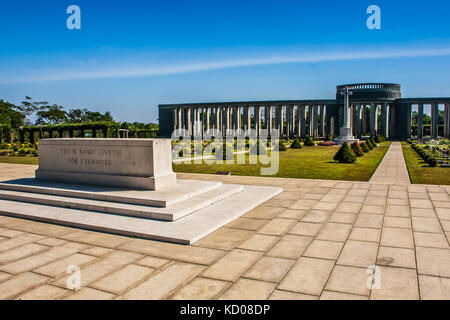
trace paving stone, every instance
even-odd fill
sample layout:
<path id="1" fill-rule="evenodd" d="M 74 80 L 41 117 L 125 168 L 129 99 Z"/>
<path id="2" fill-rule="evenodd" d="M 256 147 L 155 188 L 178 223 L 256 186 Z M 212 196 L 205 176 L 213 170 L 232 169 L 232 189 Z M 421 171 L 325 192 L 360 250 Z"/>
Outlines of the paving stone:
<path id="1" fill-rule="evenodd" d="M 196 276 L 205 269 L 205 266 L 181 262 L 175 262 L 166 268 L 125 293 L 118 297 L 118 299 L 125 300 L 154 300 L 163 299 L 176 290 L 180 286 Z"/>
<path id="2" fill-rule="evenodd" d="M 319 223 L 323 223 L 327 221 L 330 216 L 330 214 L 328 211 L 318 210 L 310 210 L 301 220 L 302 222 Z"/>
<path id="3" fill-rule="evenodd" d="M 439 220 L 436 218 L 412 217 L 412 224 L 414 231 L 420 232 L 437 233 L 442 233 L 442 229 L 440 225 Z"/>
<path id="4" fill-rule="evenodd" d="M 380 266 L 380 289 L 375 288 L 371 290 L 370 300 L 418 300 L 419 298 L 417 275 L 415 270 Z"/>
<path id="5" fill-rule="evenodd" d="M 74 265 L 80 267 L 84 265 L 92 262 L 96 260 L 96 258 L 88 255 L 82 254 L 76 254 L 65 258 L 45 265 L 39 268 L 32 270 L 35 272 L 47 276 L 55 278 L 56 277 L 67 272 L 68 267 Z"/>
<path id="6" fill-rule="evenodd" d="M 91 247 L 87 249 L 82 251 L 82 253 L 93 256 L 98 257 L 102 257 L 106 255 L 111 253 L 113 250 L 108 248 L 98 247 Z"/>
<path id="7" fill-rule="evenodd" d="M 29 243 L 22 246 L 0 253 L 0 264 L 5 264 L 25 257 L 42 251 L 48 249 L 49 247 L 32 243 Z"/>
<path id="8" fill-rule="evenodd" d="M 357 214 L 347 213 L 343 213 L 335 212 L 337 213 L 333 213 L 328 220 L 328 222 L 335 222 L 340 223 L 353 224 L 356 218 Z"/>
<path id="9" fill-rule="evenodd" d="M 370 228 L 381 228 L 383 223 L 383 216 L 374 214 L 362 214 L 361 212 L 355 222 L 355 226 L 357 227 Z"/>
<path id="10" fill-rule="evenodd" d="M 16 227 L 17 230 L 43 235 L 49 237 L 59 237 L 73 232 L 72 228 L 65 227 L 57 225 L 50 224 L 37 222 L 29 222 L 20 225 Z"/>
<path id="11" fill-rule="evenodd" d="M 136 262 L 137 263 L 141 265 L 157 269 L 162 267 L 169 263 L 170 261 L 170 260 L 154 257 L 146 257 Z"/>
<path id="12" fill-rule="evenodd" d="M 394 205 L 388 205 L 386 206 L 386 210 L 385 212 L 386 216 L 397 217 L 410 217 L 410 209 L 408 206 Z"/>
<path id="13" fill-rule="evenodd" d="M 334 261 L 329 260 L 317 259 L 302 257 L 296 263 L 286 276 L 279 286 L 278 288 L 284 290 L 313 295 L 320 295 L 334 266 Z"/>
<path id="14" fill-rule="evenodd" d="M 120 249 L 139 253 L 147 255 L 154 256 L 171 260 L 179 260 L 199 264 L 209 265 L 216 261 L 226 253 L 225 251 L 221 250 L 191 246 L 180 245 L 160 242 L 137 239 L 134 239 L 120 246 Z"/>
<path id="15" fill-rule="evenodd" d="M 289 235 L 284 235 L 267 253 L 267 255 L 270 256 L 288 259 L 298 259 L 302 254 L 313 238 L 305 236 Z"/>
<path id="16" fill-rule="evenodd" d="M 307 210 L 298 210 L 289 209 L 285 210 L 276 217 L 281 218 L 290 219 L 299 220 L 305 216 L 308 212 Z"/>
<path id="17" fill-rule="evenodd" d="M 411 219 L 409 218 L 399 217 L 395 217 L 385 216 L 383 224 L 384 227 L 403 228 L 407 229 L 411 229 Z"/>
<path id="18" fill-rule="evenodd" d="M 66 240 L 84 243 L 89 243 L 87 244 L 103 247 L 111 248 L 115 248 L 128 241 L 129 241 L 129 238 L 120 236 L 102 233 L 82 230 L 79 230 L 65 235 L 61 237 Z"/>
<path id="19" fill-rule="evenodd" d="M 104 291 L 119 294 L 128 288 L 134 285 L 148 276 L 153 273 L 156 269 L 131 264 L 126 266 L 122 269 L 110 274 L 103 278 L 91 284 L 91 287 Z"/>
<path id="20" fill-rule="evenodd" d="M 212 233 L 205 237 L 195 243 L 195 246 L 226 250 L 230 250 L 236 247 L 251 237 L 255 233 L 252 231 L 244 230 L 228 228 L 221 228 Z"/>
<path id="21" fill-rule="evenodd" d="M 439 219 L 444 220 L 450 220 L 450 209 L 446 208 L 436 208 L 436 212 Z"/>
<path id="22" fill-rule="evenodd" d="M 321 202 L 326 202 L 339 203 L 345 198 L 345 194 L 328 194 L 322 197 Z"/>
<path id="23" fill-rule="evenodd" d="M 331 223 L 326 223 L 316 237 L 317 239 L 321 240 L 325 240 L 343 242 L 345 241 L 349 234 L 352 226 L 347 224 Z"/>
<path id="24" fill-rule="evenodd" d="M 351 213 L 355 214 L 359 213 L 360 209 L 361 209 L 362 205 L 361 203 L 351 202 L 341 202 L 336 209 L 335 212 L 346 213 Z"/>
<path id="25" fill-rule="evenodd" d="M 288 219 L 283 219 L 275 218 L 258 231 L 258 233 L 262 234 L 271 235 L 282 235 L 284 234 L 291 229 L 294 224 L 296 224 L 296 220 Z"/>
<path id="26" fill-rule="evenodd" d="M 388 196 L 388 198 L 401 199 L 408 199 L 408 192 L 406 191 L 389 191 Z"/>
<path id="27" fill-rule="evenodd" d="M 64 244 L 68 242 L 65 240 L 60 239 L 56 238 L 46 238 L 42 240 L 41 240 L 35 243 L 47 246 L 51 246 L 51 247 L 63 245 Z"/>
<path id="28" fill-rule="evenodd" d="M 368 267 L 375 264 L 377 255 L 378 248 L 378 244 L 369 242 L 354 241 L 350 240 L 346 242 L 337 262 L 337 264 L 351 266 L 367 268 Z"/>
<path id="29" fill-rule="evenodd" d="M 230 282 L 227 282 L 218 280 L 199 277 L 197 277 L 177 291 L 169 299 L 176 300 L 208 300 L 213 299 L 222 292 L 225 288 L 229 286 Z"/>
<path id="30" fill-rule="evenodd" d="M 293 204 L 290 208 L 290 209 L 303 210 L 309 210 L 313 208 L 318 202 L 317 200 L 304 200 L 302 199 Z"/>
<path id="31" fill-rule="evenodd" d="M 386 197 L 371 197 L 367 196 L 364 202 L 364 204 L 369 205 L 385 205 L 386 203 Z"/>
<path id="32" fill-rule="evenodd" d="M 410 197 L 410 207 L 413 208 L 420 208 L 422 209 L 433 208 L 433 205 L 431 201 L 430 200 L 422 199 L 418 199 L 414 197 Z"/>
<path id="33" fill-rule="evenodd" d="M 429 248 L 421 247 L 417 247 L 416 250 L 417 266 L 417 270 L 419 274 L 425 275 L 429 275 L 450 278 L 450 250 L 448 249 Z"/>
<path id="34" fill-rule="evenodd" d="M 436 216 L 435 210 L 431 208 L 427 209 L 415 208 L 411 208 L 411 216 L 414 217 L 422 217 L 435 218 Z"/>
<path id="35" fill-rule="evenodd" d="M 345 243 L 331 241 L 315 240 L 314 239 L 308 247 L 303 256 L 308 257 L 326 259 L 337 260 L 344 244 Z"/>
<path id="36" fill-rule="evenodd" d="M 343 201 L 348 202 L 360 203 L 360 204 L 364 203 L 365 197 L 353 196 L 346 196 L 343 200 Z"/>
<path id="37" fill-rule="evenodd" d="M 20 235 L 25 234 L 23 232 L 11 229 L 6 229 L 0 228 L 0 236 L 8 238 L 11 238 L 16 237 Z"/>
<path id="38" fill-rule="evenodd" d="M 450 202 L 446 201 L 432 201 L 433 206 L 436 208 L 450 208 Z"/>
<path id="39" fill-rule="evenodd" d="M 426 247 L 430 247 L 448 249 L 449 245 L 446 238 L 443 233 L 439 234 L 425 233 L 418 232 L 414 232 L 414 237 L 415 245 L 417 246 Z"/>
<path id="40" fill-rule="evenodd" d="M 50 249 L 34 255 L 0 266 L 0 269 L 7 272 L 16 274 L 31 270 L 47 264 L 56 260 L 70 256 L 86 248 L 87 246 L 83 244 L 73 243 L 67 243 L 61 246 L 53 247 Z"/>
<path id="41" fill-rule="evenodd" d="M 450 196 L 445 192 L 441 192 L 443 193 L 429 193 L 429 196 L 432 201 L 450 201 Z"/>
<path id="42" fill-rule="evenodd" d="M 55 300 L 60 298 L 70 293 L 70 291 L 54 286 L 46 284 L 43 285 L 28 291 L 25 293 L 21 295 L 16 298 L 18 300 Z"/>
<path id="43" fill-rule="evenodd" d="M 98 290 L 90 288 L 83 288 L 81 290 L 69 295 L 65 297 L 64 296 L 64 300 L 84 300 L 82 301 L 89 300 L 110 300 L 114 298 L 115 297 L 113 294 Z"/>
<path id="44" fill-rule="evenodd" d="M 325 290 L 352 294 L 357 295 L 368 296 L 370 291 L 368 288 L 368 279 L 370 278 L 370 274 L 368 273 L 366 268 L 361 268 L 346 266 L 342 266 L 336 265 L 333 270 L 326 286 Z"/>
<path id="45" fill-rule="evenodd" d="M 268 219 L 268 220 L 272 219 L 276 217 L 286 209 L 282 208 L 268 207 L 257 207 L 244 215 L 241 217 L 249 218 L 264 219 Z"/>
<path id="46" fill-rule="evenodd" d="M 332 202 L 324 202 L 320 201 L 311 208 L 314 210 L 331 211 L 336 209 L 338 203 Z"/>
<path id="47" fill-rule="evenodd" d="M 270 249 L 273 245 L 281 237 L 266 235 L 255 234 L 245 242 L 239 246 L 239 248 L 248 250 L 261 251 L 265 252 L 266 251 Z"/>
<path id="48" fill-rule="evenodd" d="M 306 193 L 308 194 L 304 194 L 301 198 L 303 200 L 322 200 L 325 196 L 322 194 L 318 194 Z"/>
<path id="49" fill-rule="evenodd" d="M 280 290 L 275 290 L 271 295 L 269 299 L 270 300 L 316 300 L 319 298 L 316 296 L 303 294 L 292 292 Z"/>
<path id="50" fill-rule="evenodd" d="M 419 275 L 419 281 L 420 293 L 421 299 L 426 300 L 450 300 L 450 278 L 444 278 L 429 276 Z"/>
<path id="51" fill-rule="evenodd" d="M 9 274 L 8 273 L 2 272 L 0 270 L 0 282 L 5 281 L 5 280 L 10 278 L 13 276 Z"/>
<path id="52" fill-rule="evenodd" d="M 381 243 L 380 241 L 381 246 L 392 247 L 414 248 L 414 245 L 412 231 L 408 229 L 392 228 L 383 228 L 382 230 Z"/>
<path id="53" fill-rule="evenodd" d="M 5 281 L 0 283 L 0 300 L 10 299 L 19 294 L 33 287 L 46 282 L 48 278 L 43 276 L 27 272 L 13 277 Z"/>
<path id="54" fill-rule="evenodd" d="M 289 232 L 289 234 L 302 235 L 307 236 L 311 236 L 313 237 L 318 234 L 322 227 L 322 224 L 303 222 L 298 222 Z"/>
<path id="55" fill-rule="evenodd" d="M 215 263 L 206 269 L 202 274 L 203 278 L 204 277 L 212 278 L 227 281 L 235 281 L 242 274 L 252 265 L 258 260 L 262 253 L 246 250 L 236 249 L 231 251 L 226 255 Z"/>
<path id="56" fill-rule="evenodd" d="M 259 219 L 249 218 L 245 218 L 241 217 L 233 221 L 227 225 L 226 226 L 226 227 L 231 228 L 241 229 L 245 230 L 256 231 L 260 229 L 270 221 L 270 220 Z"/>
<path id="57" fill-rule="evenodd" d="M 246 279 L 240 279 L 230 287 L 219 299 L 222 300 L 266 300 L 275 288 L 276 284 L 261 281 Z"/>
<path id="58" fill-rule="evenodd" d="M 259 280 L 271 282 L 280 282 L 295 262 L 294 260 L 283 259 L 271 257 L 263 257 L 255 263 L 244 275 L 245 278 L 249 278 Z"/>
<path id="59" fill-rule="evenodd" d="M 89 284 L 94 282 L 103 277 L 114 271 L 119 269 L 128 264 L 133 262 L 141 257 L 141 255 L 135 253 L 119 251 L 117 251 L 112 254 L 106 257 L 101 260 L 83 267 L 82 266 L 80 270 L 81 276 L 81 286 L 82 288 Z M 52 283 L 61 287 L 66 287 L 67 279 L 70 275 L 67 275 L 61 278 L 60 278 Z"/>
<path id="60" fill-rule="evenodd" d="M 396 267 L 407 268 L 411 268 L 415 269 L 416 267 L 415 253 L 413 249 L 400 248 L 384 247 L 380 247 L 378 254 L 377 265 L 382 265 Z"/>
<path id="61" fill-rule="evenodd" d="M 405 206 L 409 206 L 409 199 L 404 199 L 392 198 L 388 198 L 387 201 L 387 205 L 396 205 Z"/>
<path id="62" fill-rule="evenodd" d="M 384 214 L 385 210 L 385 206 L 383 205 L 363 205 L 360 211 L 361 214 Z"/>
<path id="63" fill-rule="evenodd" d="M 40 240 L 44 239 L 44 237 L 39 235 L 29 234 L 23 234 L 16 237 L 0 242 L 0 252 L 4 252 L 23 245 L 30 243 L 36 242 Z"/>
<path id="64" fill-rule="evenodd" d="M 381 229 L 368 228 L 354 227 L 352 230 L 348 239 L 351 240 L 363 241 L 374 242 L 378 243 L 380 241 Z"/>
<path id="65" fill-rule="evenodd" d="M 320 295 L 320 300 L 368 300 L 368 296 L 363 296 L 338 292 L 336 292 L 324 290 L 321 296 Z"/>

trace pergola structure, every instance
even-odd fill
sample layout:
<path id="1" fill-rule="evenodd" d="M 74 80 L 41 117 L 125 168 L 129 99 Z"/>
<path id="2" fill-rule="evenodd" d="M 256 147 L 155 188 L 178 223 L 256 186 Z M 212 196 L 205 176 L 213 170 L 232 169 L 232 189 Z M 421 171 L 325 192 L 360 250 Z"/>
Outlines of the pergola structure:
<path id="1" fill-rule="evenodd" d="M 450 98 L 402 98 L 400 85 L 387 83 L 368 83 L 364 84 L 350 84 L 337 86 L 336 99 L 258 101 L 203 103 L 159 105 L 160 137 L 170 137 L 175 130 L 185 129 L 192 136 L 200 136 L 210 129 L 219 129 L 224 136 L 238 129 L 246 131 L 252 129 L 259 135 L 260 129 L 278 130 L 281 137 L 312 137 L 337 136 L 344 125 L 344 97 L 341 93 L 346 89 L 352 92 L 349 101 L 350 106 L 349 110 L 350 124 L 353 135 L 358 138 L 368 135 L 372 136 L 379 134 L 391 139 L 406 139 L 412 136 L 412 107 L 417 106 L 419 114 L 418 118 L 419 138 L 423 138 L 423 124 L 424 106 L 430 105 L 432 122 L 431 137 L 445 136 L 450 138 Z M 444 106 L 445 111 L 443 132 L 439 132 L 439 106 Z"/>

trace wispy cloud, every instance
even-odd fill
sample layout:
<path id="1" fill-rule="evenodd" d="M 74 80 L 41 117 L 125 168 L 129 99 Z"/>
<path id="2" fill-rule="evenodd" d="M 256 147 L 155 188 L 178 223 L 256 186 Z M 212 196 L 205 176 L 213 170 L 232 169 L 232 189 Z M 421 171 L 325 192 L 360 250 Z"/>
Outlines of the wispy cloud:
<path id="1" fill-rule="evenodd" d="M 171 75 L 216 70 L 232 68 L 297 63 L 314 63 L 332 61 L 343 61 L 377 59 L 404 58 L 445 56 L 450 56 L 450 48 L 429 48 L 425 49 L 409 48 L 386 48 L 388 49 L 359 51 L 352 50 L 323 53 L 312 52 L 299 54 L 300 53 L 294 53 L 283 55 L 268 55 L 252 58 L 232 58 L 213 61 L 197 62 L 186 62 L 182 63 L 134 66 L 120 66 L 112 65 L 106 68 L 102 67 L 96 70 L 93 66 L 88 70 L 60 69 L 42 72 L 37 76 L 35 75 L 14 77 L 3 75 L 0 84 L 10 84 L 55 81 L 111 78 L 120 78 L 145 77 L 163 75 Z"/>

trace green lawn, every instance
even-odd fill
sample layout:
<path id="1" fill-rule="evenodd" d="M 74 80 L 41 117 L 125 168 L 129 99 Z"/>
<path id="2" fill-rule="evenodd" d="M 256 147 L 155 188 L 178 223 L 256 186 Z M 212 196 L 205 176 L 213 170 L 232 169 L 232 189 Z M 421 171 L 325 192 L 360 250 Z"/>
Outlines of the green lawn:
<path id="1" fill-rule="evenodd" d="M 402 142 L 402 146 L 403 152 L 406 162 L 411 180 L 413 184 L 425 184 L 446 185 L 450 185 L 450 168 L 445 168 L 437 167 L 433 168 L 428 166 L 416 152 L 412 149 L 411 145 L 406 142 Z"/>
<path id="2" fill-rule="evenodd" d="M 0 163 L 4 163 L 21 164 L 34 165 L 38 165 L 38 157 L 29 157 L 23 156 L 7 157 L 1 156 L 0 159 Z"/>
<path id="3" fill-rule="evenodd" d="M 313 147 L 304 147 L 300 150 L 288 149 L 288 151 L 280 152 L 280 161 L 279 170 L 275 177 L 298 178 L 335 180 L 364 181 L 369 181 L 390 146 L 390 142 L 384 142 L 372 151 L 361 158 L 358 158 L 357 162 L 353 164 L 341 164 L 332 160 L 338 149 L 338 146 L 330 147 L 317 146 Z M 232 175 L 247 176 L 260 176 L 260 171 L 261 165 L 237 164 L 228 165 L 226 164 L 221 165 L 193 164 L 174 164 L 173 167 L 175 172 L 215 174 L 220 171 L 227 171 L 232 173 Z"/>

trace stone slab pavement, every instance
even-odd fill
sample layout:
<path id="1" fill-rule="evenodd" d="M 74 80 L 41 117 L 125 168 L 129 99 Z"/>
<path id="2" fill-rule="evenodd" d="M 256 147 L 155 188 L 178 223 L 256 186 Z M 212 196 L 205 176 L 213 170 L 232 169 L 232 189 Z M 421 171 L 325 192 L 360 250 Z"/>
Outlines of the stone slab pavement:
<path id="1" fill-rule="evenodd" d="M 244 183 L 251 185 L 283 186 L 284 190 L 281 194 L 192 245 L 188 246 L 136 239 L 0 216 L 0 299 L 299 299 L 450 299 L 450 186 L 436 186 L 250 177 L 246 177 Z M 0 164 L 0 180 L 31 177 L 36 167 Z M 243 177 L 185 174 L 178 174 L 179 178 L 223 181 L 230 183 L 243 183 Z M 70 290 L 67 285 L 69 265 L 80 267 L 81 290 Z M 370 270 L 375 270 L 375 276 L 370 279 Z"/>
<path id="2" fill-rule="evenodd" d="M 371 183 L 381 183 L 403 185 L 407 185 L 411 184 L 411 183 L 406 163 L 404 157 L 401 144 L 400 142 L 392 142 L 385 156 L 370 180 Z"/>

